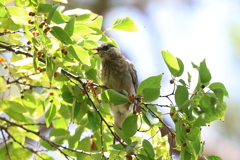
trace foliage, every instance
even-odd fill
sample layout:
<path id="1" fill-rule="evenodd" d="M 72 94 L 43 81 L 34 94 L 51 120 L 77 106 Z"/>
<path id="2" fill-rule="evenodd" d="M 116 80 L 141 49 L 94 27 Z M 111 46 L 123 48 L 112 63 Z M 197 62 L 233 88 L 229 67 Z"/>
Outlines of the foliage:
<path id="1" fill-rule="evenodd" d="M 194 160 L 203 155 L 204 144 L 201 140 L 201 127 L 208 125 L 212 122 L 219 119 L 223 120 L 226 107 L 223 97 L 228 97 L 228 92 L 222 83 L 218 82 L 211 83 L 211 75 L 204 59 L 199 65 L 191 64 L 199 73 L 198 82 L 192 93 L 190 88 L 191 78 L 190 72 L 187 80 L 180 79 L 184 71 L 184 65 L 180 59 L 175 57 L 167 51 L 162 51 L 162 56 L 173 78 L 170 82 L 173 87 L 173 92 L 168 95 L 160 95 L 160 86 L 163 74 L 150 77 L 141 82 L 137 90 L 138 96 L 134 97 L 128 97 L 111 89 L 102 91 L 102 83 L 99 79 L 100 59 L 92 49 L 98 46 L 98 42 L 110 43 L 118 46 L 114 40 L 106 36 L 105 32 L 111 29 L 134 32 L 140 29 L 130 17 L 122 17 L 115 20 L 110 28 L 105 31 L 101 31 L 103 17 L 83 9 L 76 9 L 64 11 L 64 6 L 59 4 L 46 4 L 44 0 L 15 0 L 16 6 L 4 6 L 9 1 L 0 1 L 0 45 L 1 49 L 0 62 L 1 71 L 0 84 L 1 111 L 0 126 L 3 145 L 0 149 L 1 159 L 19 160 L 31 158 L 51 160 L 54 158 L 47 152 L 58 152 L 67 159 L 123 159 L 158 160 L 175 158 L 171 151 L 176 150 L 180 151 L 180 159 L 185 160 Z M 130 114 L 123 124 L 122 130 L 112 125 L 113 120 L 108 107 L 109 103 L 118 104 L 132 103 L 136 99 L 140 100 L 142 112 L 137 114 Z M 175 131 L 164 123 L 160 107 L 168 107 L 170 110 L 169 114 L 175 123 Z M 149 103 L 160 98 L 166 98 L 171 102 L 170 106 Z M 137 130 L 147 133 L 152 138 L 146 139 L 136 136 Z M 167 128 L 169 136 L 161 136 L 161 127 Z M 117 144 L 113 144 L 113 139 L 119 138 L 123 139 Z M 208 159 L 221 159 L 216 156 L 209 156 Z M 49 134 L 42 131 L 45 126 Z M 172 140 L 176 140 L 176 146 L 172 145 Z M 67 3 L 65 1 L 58 0 L 57 2 Z M 11 57 L 9 62 L 5 56 Z M 44 121 L 40 121 L 43 116 Z"/>

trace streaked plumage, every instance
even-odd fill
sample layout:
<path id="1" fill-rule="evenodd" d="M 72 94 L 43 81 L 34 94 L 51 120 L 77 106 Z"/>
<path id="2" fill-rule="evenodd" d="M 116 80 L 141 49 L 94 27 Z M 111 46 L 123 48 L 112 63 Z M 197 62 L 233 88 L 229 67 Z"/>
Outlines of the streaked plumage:
<path id="1" fill-rule="evenodd" d="M 116 90 L 117 91 L 123 93 L 124 93 L 125 90 L 129 95 L 136 95 L 136 91 L 138 84 L 137 74 L 134 66 L 132 62 L 131 62 L 122 54 L 121 54 L 120 50 L 113 45 L 111 44 L 103 44 L 99 47 L 95 49 L 99 52 L 95 54 L 98 54 L 101 58 L 102 67 L 101 72 L 101 78 L 102 82 L 106 85 L 107 88 Z M 125 105 L 111 106 L 111 112 L 114 117 L 114 123 L 117 127 L 121 128 L 124 121 L 125 120 L 128 113 L 132 112 L 132 111 L 134 104 L 128 105 L 130 104 L 123 104 Z"/>

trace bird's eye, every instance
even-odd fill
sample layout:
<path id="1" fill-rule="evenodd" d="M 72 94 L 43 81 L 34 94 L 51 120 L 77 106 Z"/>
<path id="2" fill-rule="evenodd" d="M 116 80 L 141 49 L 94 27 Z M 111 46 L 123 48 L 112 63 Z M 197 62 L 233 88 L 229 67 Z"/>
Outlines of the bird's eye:
<path id="1" fill-rule="evenodd" d="M 110 48 L 108 46 L 104 46 L 103 50 L 108 50 Z"/>

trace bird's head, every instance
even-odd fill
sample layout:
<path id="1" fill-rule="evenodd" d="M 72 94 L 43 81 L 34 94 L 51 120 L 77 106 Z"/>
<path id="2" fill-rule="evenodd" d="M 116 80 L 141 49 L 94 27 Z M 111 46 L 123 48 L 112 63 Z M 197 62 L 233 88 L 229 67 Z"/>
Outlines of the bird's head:
<path id="1" fill-rule="evenodd" d="M 102 45 L 98 47 L 93 49 L 93 50 L 97 50 L 97 53 L 95 53 L 96 56 L 96 54 L 100 56 L 103 59 L 112 59 L 116 58 L 120 56 L 122 56 L 118 48 L 117 48 L 113 45 L 111 44 L 106 43 L 102 44 Z"/>

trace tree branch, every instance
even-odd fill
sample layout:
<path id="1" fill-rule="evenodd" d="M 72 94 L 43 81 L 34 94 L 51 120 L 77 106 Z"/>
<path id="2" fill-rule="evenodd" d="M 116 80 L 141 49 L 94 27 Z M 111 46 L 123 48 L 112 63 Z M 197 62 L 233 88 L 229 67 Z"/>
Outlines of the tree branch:
<path id="1" fill-rule="evenodd" d="M 10 157 L 9 150 L 8 150 L 8 147 L 6 142 L 6 139 L 5 137 L 3 131 L 2 131 L 3 129 L 2 128 L 0 129 L 1 130 L 1 133 L 3 137 L 4 143 L 6 147 L 6 151 L 9 158 L 9 160 L 12 160 L 10 155 Z M 1 127 L 1 126 L 0 126 Z"/>
<path id="2" fill-rule="evenodd" d="M 14 53 L 18 54 L 22 54 L 28 57 L 33 57 L 33 55 L 27 52 L 17 49 L 12 48 L 10 44 L 7 45 L 1 44 L 2 43 L 4 42 L 0 42 L 0 43 L 0 47 L 6 49 L 8 51 L 14 52 Z M 43 63 L 46 63 L 46 61 L 40 58 L 38 58 L 39 61 Z"/>
<path id="3" fill-rule="evenodd" d="M 63 152 L 60 148 L 73 152 L 86 154 L 87 155 L 91 155 L 100 153 L 102 152 L 97 152 L 93 153 L 80 150 L 71 149 L 67 147 L 63 146 L 62 146 L 51 141 L 43 135 L 40 134 L 40 132 L 37 132 L 29 129 L 21 125 L 11 121 L 3 117 L 0 117 L 0 120 L 2 120 L 10 124 L 10 126 L 16 126 L 21 128 L 26 131 L 30 133 L 32 133 L 48 143 L 50 145 L 55 148 L 66 157 L 66 156 L 69 157 L 66 153 Z M 3 129 L 5 129 L 4 127 Z"/>

